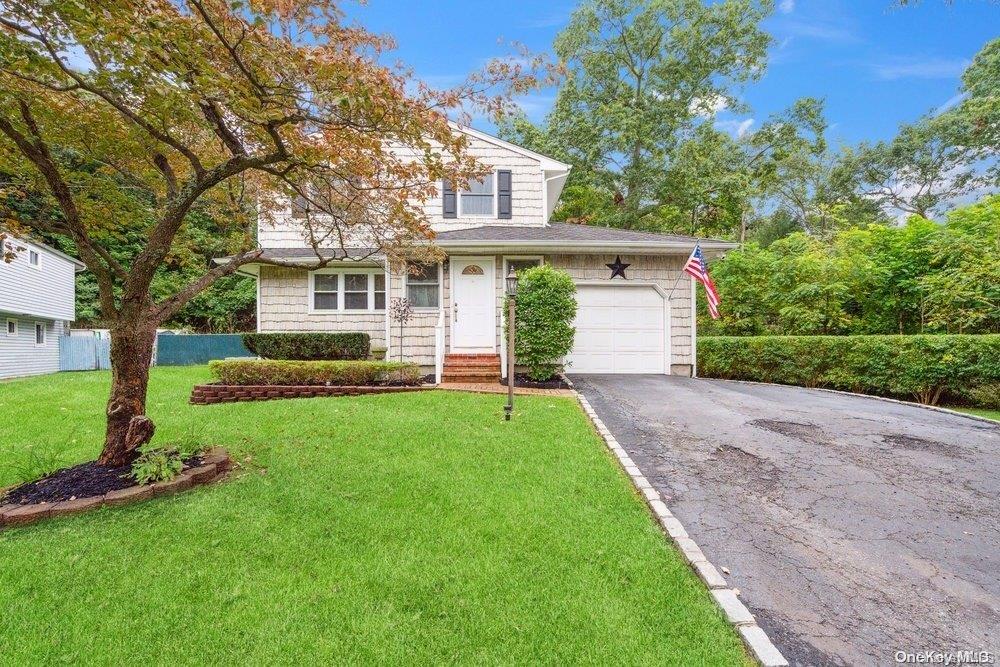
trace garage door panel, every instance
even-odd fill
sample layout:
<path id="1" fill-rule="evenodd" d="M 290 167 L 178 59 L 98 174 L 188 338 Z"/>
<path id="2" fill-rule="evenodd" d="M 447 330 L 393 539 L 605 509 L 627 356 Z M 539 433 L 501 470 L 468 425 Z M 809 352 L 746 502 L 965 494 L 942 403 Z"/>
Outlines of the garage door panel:
<path id="1" fill-rule="evenodd" d="M 577 330 L 573 350 L 567 358 L 571 372 L 588 373 L 664 373 L 664 302 L 658 292 L 650 286 L 623 287 L 619 285 L 611 286 L 582 285 L 577 289 L 578 312 L 575 324 Z"/>

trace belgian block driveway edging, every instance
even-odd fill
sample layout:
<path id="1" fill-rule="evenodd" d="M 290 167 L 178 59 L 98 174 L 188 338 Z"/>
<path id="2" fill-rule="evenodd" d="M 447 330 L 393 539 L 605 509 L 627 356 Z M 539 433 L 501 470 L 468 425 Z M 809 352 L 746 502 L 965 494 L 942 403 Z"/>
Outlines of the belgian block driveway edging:
<path id="1" fill-rule="evenodd" d="M 711 564 L 695 541 L 690 538 L 680 521 L 671 513 L 660 494 L 645 477 L 627 452 L 614 437 L 585 397 L 574 389 L 578 401 L 607 446 L 647 504 L 662 527 L 709 590 L 713 599 L 722 611 L 728 621 L 733 625 L 752 654 L 765 667 L 783 667 L 789 664 L 764 631 L 759 626 L 748 608 L 739 600 L 737 591 L 729 587 L 726 581 L 716 568 Z"/>

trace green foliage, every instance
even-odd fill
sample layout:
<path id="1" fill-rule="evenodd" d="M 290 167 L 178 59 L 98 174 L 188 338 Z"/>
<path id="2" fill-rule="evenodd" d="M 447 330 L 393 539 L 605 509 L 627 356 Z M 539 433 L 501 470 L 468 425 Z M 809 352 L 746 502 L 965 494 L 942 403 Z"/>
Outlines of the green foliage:
<path id="1" fill-rule="evenodd" d="M 903 227 L 878 225 L 840 230 L 824 241 L 797 231 L 764 247 L 751 242 L 712 264 L 711 272 L 723 298 L 722 319 L 715 321 L 706 318 L 702 304 L 701 333 L 728 335 L 795 334 L 1000 333 L 1000 196 L 994 196 L 972 205 L 951 211 L 943 225 L 915 216 Z"/>
<path id="2" fill-rule="evenodd" d="M 145 449 L 132 465 L 132 475 L 140 486 L 152 483 L 171 481 L 183 470 L 183 465 L 180 455 L 175 449 L 157 448 Z"/>
<path id="3" fill-rule="evenodd" d="M 341 332 L 339 333 L 244 333 L 242 339 L 247 349 L 265 359 L 288 360 L 357 360 L 369 358 L 370 350 L 370 334 L 359 332 Z"/>
<path id="4" fill-rule="evenodd" d="M 515 307 L 515 343 L 516 363 L 527 367 L 529 376 L 536 381 L 548 380 L 560 370 L 559 360 L 572 350 L 575 331 L 572 325 L 577 309 L 575 294 L 576 287 L 569 275 L 550 266 L 544 265 L 527 269 L 519 274 L 517 295 Z"/>
<path id="5" fill-rule="evenodd" d="M 658 191 L 681 137 L 712 116 L 720 106 L 741 109 L 734 88 L 763 74 L 770 38 L 760 25 L 771 10 L 771 3 L 739 0 L 704 3 L 699 0 L 584 0 L 574 11 L 566 28 L 557 36 L 553 49 L 569 70 L 543 130 L 534 127 L 522 119 L 510 123 L 502 129 L 506 137 L 574 164 L 557 219 L 576 218 L 611 226 L 655 228 L 662 222 L 663 206 L 671 203 L 660 199 Z"/>
<path id="6" fill-rule="evenodd" d="M 992 410 L 1000 410 L 1000 382 L 993 382 L 970 386 L 957 392 L 968 404 L 979 407 Z"/>
<path id="7" fill-rule="evenodd" d="M 239 385 L 377 386 L 391 384 L 418 385 L 422 378 L 419 366 L 412 363 L 377 361 L 301 361 L 279 360 L 220 360 L 210 362 L 209 366 L 215 379 L 222 384 Z"/>
<path id="8" fill-rule="evenodd" d="M 701 376 L 829 388 L 887 396 L 912 397 L 922 403 L 936 405 L 943 395 L 964 396 L 969 387 L 979 387 L 986 391 L 989 385 L 1000 383 L 1000 335 L 915 335 L 911 336 L 800 336 L 704 337 L 698 341 L 698 369 Z"/>

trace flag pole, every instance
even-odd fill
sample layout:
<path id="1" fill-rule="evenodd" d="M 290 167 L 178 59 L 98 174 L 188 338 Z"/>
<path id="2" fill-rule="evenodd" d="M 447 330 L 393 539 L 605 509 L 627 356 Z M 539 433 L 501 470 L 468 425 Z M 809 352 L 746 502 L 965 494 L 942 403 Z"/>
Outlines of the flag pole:
<path id="1" fill-rule="evenodd" d="M 672 296 L 681 279 L 683 278 L 685 274 L 682 266 L 678 276 L 672 288 L 668 294 L 667 299 L 669 300 Z M 696 237 L 696 241 L 695 248 L 697 248 L 700 243 L 700 237 Z M 693 254 L 695 249 L 693 247 L 692 254 Z M 690 253 L 688 259 L 691 257 Z"/>

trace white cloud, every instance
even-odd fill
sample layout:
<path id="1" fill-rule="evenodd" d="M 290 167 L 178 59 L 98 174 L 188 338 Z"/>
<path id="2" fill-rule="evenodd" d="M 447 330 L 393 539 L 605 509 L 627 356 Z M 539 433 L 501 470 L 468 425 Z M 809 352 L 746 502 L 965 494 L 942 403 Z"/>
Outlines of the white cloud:
<path id="1" fill-rule="evenodd" d="M 962 102 L 967 97 L 967 93 L 958 93 L 950 98 L 932 112 L 932 115 L 937 116 L 953 108 Z"/>
<path id="2" fill-rule="evenodd" d="M 755 121 L 752 118 L 741 120 L 736 119 L 728 120 L 724 120 L 716 121 L 715 126 L 720 130 L 728 132 L 737 138 L 741 138 L 747 134 Z"/>
<path id="3" fill-rule="evenodd" d="M 828 42 L 856 42 L 860 39 L 855 31 L 840 23 L 820 20 L 808 21 L 784 20 L 781 24 L 779 30 L 789 36 Z"/>
<path id="4" fill-rule="evenodd" d="M 728 101 L 723 95 L 713 95 L 705 99 L 696 97 L 689 102 L 689 112 L 707 118 L 712 117 L 728 107 Z"/>
<path id="5" fill-rule="evenodd" d="M 517 97 L 513 100 L 529 119 L 537 122 L 544 119 L 545 115 L 550 111 L 555 100 L 555 96 L 551 94 L 530 94 Z"/>
<path id="6" fill-rule="evenodd" d="M 781 0 L 778 5 L 779 11 L 786 14 L 790 13 L 794 10 L 795 6 L 795 0 Z"/>
<path id="7" fill-rule="evenodd" d="M 958 78 L 969 65 L 969 61 L 964 59 L 930 58 L 925 59 L 909 58 L 896 58 L 888 62 L 872 64 L 872 70 L 877 78 L 883 80 L 895 80 L 907 78 L 932 79 L 945 79 Z"/>

